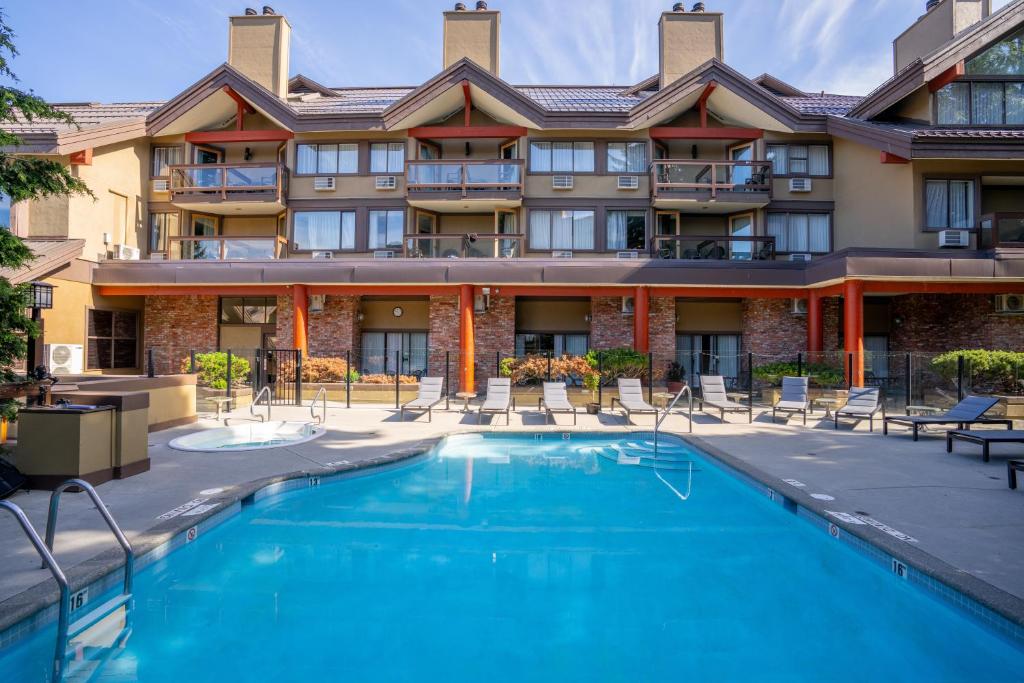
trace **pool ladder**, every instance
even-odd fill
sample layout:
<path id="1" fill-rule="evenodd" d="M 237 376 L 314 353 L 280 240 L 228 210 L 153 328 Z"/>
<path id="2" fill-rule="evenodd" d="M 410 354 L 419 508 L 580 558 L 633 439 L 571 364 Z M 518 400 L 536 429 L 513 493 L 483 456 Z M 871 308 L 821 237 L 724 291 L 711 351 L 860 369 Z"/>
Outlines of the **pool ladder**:
<path id="1" fill-rule="evenodd" d="M 69 479 L 58 486 L 51 494 L 47 519 L 44 543 L 20 506 L 8 501 L 0 501 L 0 508 L 12 514 L 42 560 L 41 567 L 48 569 L 57 583 L 60 591 L 57 632 L 52 680 L 58 682 L 64 679 L 69 658 L 75 654 L 68 651 L 68 642 L 122 607 L 126 609 L 126 616 L 130 613 L 134 570 L 134 552 L 129 542 L 93 487 L 82 479 Z M 53 555 L 53 546 L 61 494 L 70 487 L 77 487 L 86 492 L 125 554 L 123 589 L 120 595 L 101 604 L 71 623 L 71 595 L 70 586 L 66 576 Z M 126 625 L 117 641 L 123 642 L 126 633 L 130 632 L 129 620 L 126 618 Z"/>
<path id="2" fill-rule="evenodd" d="M 316 424 L 322 424 L 326 423 L 327 413 L 327 392 L 325 387 L 321 386 L 318 391 L 310 403 L 310 409 L 311 417 L 316 420 Z M 322 418 L 316 414 L 316 402 L 322 398 Z"/>
<path id="3" fill-rule="evenodd" d="M 658 450 L 658 435 L 660 427 L 663 422 L 668 416 L 677 403 L 683 395 L 688 395 L 688 412 L 689 432 L 692 433 L 693 429 L 692 411 L 693 407 L 693 396 L 692 391 L 689 385 L 684 385 L 671 402 L 666 408 L 664 414 L 656 420 L 653 432 L 653 439 L 654 457 L 657 458 Z"/>

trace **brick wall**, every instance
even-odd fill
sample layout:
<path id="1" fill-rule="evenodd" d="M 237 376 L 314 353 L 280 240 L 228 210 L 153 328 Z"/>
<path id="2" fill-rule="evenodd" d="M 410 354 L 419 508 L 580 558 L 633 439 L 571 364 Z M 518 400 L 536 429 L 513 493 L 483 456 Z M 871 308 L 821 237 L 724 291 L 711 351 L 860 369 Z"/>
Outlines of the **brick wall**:
<path id="1" fill-rule="evenodd" d="M 952 350 L 977 348 L 1007 350 L 1024 350 L 1024 316 L 994 314 L 992 297 L 985 295 L 922 295 L 894 296 L 891 306 L 891 317 L 903 320 L 900 325 L 893 324 L 890 335 L 890 349 L 894 352 L 940 352 Z"/>
<path id="2" fill-rule="evenodd" d="M 455 295 L 447 295 L 441 296 L 431 295 L 429 303 L 428 366 L 428 374 L 432 376 L 443 376 L 445 371 L 445 351 L 451 351 L 451 363 L 449 379 L 452 385 L 449 390 L 455 389 L 458 383 L 459 369 L 458 355 L 460 332 L 459 297 Z"/>
<path id="3" fill-rule="evenodd" d="M 153 348 L 155 369 L 158 374 L 171 374 L 180 372 L 182 359 L 187 358 L 191 349 L 201 352 L 215 351 L 218 346 L 218 296 L 147 296 L 145 300 L 144 319 L 144 348 Z"/>
<path id="4" fill-rule="evenodd" d="M 504 297 L 491 295 L 487 312 L 476 314 L 474 322 L 476 360 L 475 371 L 475 380 L 479 391 L 485 391 L 488 378 L 497 376 L 496 369 L 497 358 L 499 353 L 503 356 L 510 356 L 515 354 L 515 297 Z"/>
<path id="5" fill-rule="evenodd" d="M 675 299 L 670 297 L 651 297 L 650 302 L 649 334 L 650 350 L 653 355 L 653 361 L 656 372 L 663 372 L 667 365 L 675 360 L 676 336 L 676 316 Z"/>
<path id="6" fill-rule="evenodd" d="M 822 301 L 823 337 L 823 351 L 826 353 L 832 353 L 839 349 L 840 332 L 840 316 L 841 300 L 835 297 L 827 298 Z"/>
<path id="7" fill-rule="evenodd" d="M 742 351 L 765 357 L 754 361 L 758 364 L 775 360 L 795 360 L 797 354 L 807 348 L 806 316 L 791 313 L 792 301 L 787 298 L 771 299 L 744 299 L 742 303 Z"/>
<path id="8" fill-rule="evenodd" d="M 345 351 L 353 350 L 359 346 L 359 324 L 356 318 L 359 307 L 359 298 L 351 296 L 327 296 L 321 313 L 310 313 L 308 321 L 308 340 L 309 356 L 344 356 Z"/>
<path id="9" fill-rule="evenodd" d="M 293 323 L 294 313 L 292 299 L 291 295 L 277 296 L 276 329 L 276 343 L 279 348 L 290 349 L 294 347 Z"/>
<path id="10" fill-rule="evenodd" d="M 626 315 L 622 313 L 622 297 L 591 297 L 591 306 L 590 345 L 591 349 L 604 350 L 625 347 L 633 348 L 633 330 L 634 320 L 633 315 Z"/>

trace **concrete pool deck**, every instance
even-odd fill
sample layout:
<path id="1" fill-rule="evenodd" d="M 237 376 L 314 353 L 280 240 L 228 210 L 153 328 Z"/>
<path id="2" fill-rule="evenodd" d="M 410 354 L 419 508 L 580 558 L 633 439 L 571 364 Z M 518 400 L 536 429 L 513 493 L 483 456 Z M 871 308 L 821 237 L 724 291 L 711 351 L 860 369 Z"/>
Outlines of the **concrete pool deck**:
<path id="1" fill-rule="evenodd" d="M 982 463 L 978 446 L 957 444 L 955 454 L 946 454 L 941 431 L 933 430 L 914 443 L 902 429 L 894 428 L 889 437 L 867 432 L 867 424 L 833 431 L 831 421 L 812 419 L 805 428 L 796 418 L 789 424 L 772 424 L 769 412 L 748 425 L 742 415 L 725 425 L 710 416 L 695 416 L 693 437 L 764 473 L 776 489 L 834 497 L 827 509 L 867 516 L 915 539 L 912 546 L 1019 599 L 1024 597 L 1024 490 L 1007 489 L 1005 459 L 1022 455 L 1021 446 L 996 446 L 991 463 Z M 378 406 L 328 407 L 327 435 L 297 446 L 243 452 L 191 453 L 169 449 L 169 440 L 192 431 L 222 426 L 213 419 L 149 435 L 152 469 L 147 473 L 96 487 L 109 509 L 131 540 L 157 525 L 159 516 L 218 487 L 228 489 L 251 481 L 300 470 L 313 471 L 345 461 L 355 464 L 418 446 L 447 434 L 468 431 L 651 431 L 652 417 L 637 416 L 638 424 L 627 428 L 619 414 L 581 415 L 575 428 L 567 416 L 555 416 L 560 425 L 545 425 L 542 414 L 526 408 L 513 415 L 510 428 L 501 417 L 477 427 L 475 415 L 462 415 L 453 401 L 451 411 L 435 411 L 431 424 L 423 417 L 400 423 L 397 410 Z M 73 567 L 115 547 L 114 540 L 83 495 L 64 494 L 55 552 L 63 568 Z M 48 571 L 39 569 L 38 558 L 11 516 L 2 516 L 0 526 L 0 621 L 19 593 L 50 580 Z M 40 532 L 44 528 L 49 492 L 35 491 L 12 496 Z M 274 420 L 308 420 L 309 408 L 274 408 Z M 662 426 L 666 432 L 687 435 L 687 418 L 673 415 Z M 248 409 L 236 413 L 240 419 L 248 416 Z M 783 482 L 792 479 L 804 487 Z"/>

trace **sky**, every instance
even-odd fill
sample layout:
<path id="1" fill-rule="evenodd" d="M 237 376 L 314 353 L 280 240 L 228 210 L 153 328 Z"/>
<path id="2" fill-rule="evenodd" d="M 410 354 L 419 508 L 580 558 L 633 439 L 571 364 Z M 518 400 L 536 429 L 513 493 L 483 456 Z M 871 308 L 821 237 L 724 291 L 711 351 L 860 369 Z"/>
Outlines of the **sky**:
<path id="1" fill-rule="evenodd" d="M 227 60 L 227 17 L 259 3 L 233 0 L 0 0 L 20 53 L 12 65 L 23 86 L 52 102 L 119 102 L 164 100 L 174 96 Z M 704 0 L 708 11 L 725 12 L 725 62 L 751 78 L 766 71 L 804 90 L 858 95 L 867 93 L 892 75 L 891 41 L 923 12 L 926 0 Z M 502 10 L 502 78 L 514 84 L 633 84 L 657 72 L 657 19 L 673 0 L 491 0 L 489 8 Z M 293 28 L 291 75 L 301 73 L 327 86 L 417 85 L 441 71 L 441 13 L 455 3 L 436 0 L 272 0 L 275 10 L 287 16 Z M 993 0 L 994 11 L 1012 0 Z"/>

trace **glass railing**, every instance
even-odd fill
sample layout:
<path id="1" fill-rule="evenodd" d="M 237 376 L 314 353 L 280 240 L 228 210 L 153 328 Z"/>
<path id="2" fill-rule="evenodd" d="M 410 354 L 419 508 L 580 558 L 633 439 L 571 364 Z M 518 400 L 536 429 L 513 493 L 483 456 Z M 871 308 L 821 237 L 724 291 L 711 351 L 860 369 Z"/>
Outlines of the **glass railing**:
<path id="1" fill-rule="evenodd" d="M 743 236 L 673 235 L 673 236 L 654 236 L 654 255 L 659 258 L 668 259 L 752 261 L 761 260 L 773 260 L 775 256 L 775 238 L 770 236 Z"/>
<path id="2" fill-rule="evenodd" d="M 522 192 L 522 160 L 499 160 L 487 161 L 465 160 L 451 161 L 410 161 L 407 165 L 407 189 L 412 192 L 460 192 L 464 195 L 488 191 Z"/>
<path id="3" fill-rule="evenodd" d="M 168 260 L 266 260 L 285 258 L 286 239 L 276 237 L 168 237 Z"/>
<path id="4" fill-rule="evenodd" d="M 714 198 L 719 192 L 739 192 L 762 193 L 771 192 L 771 163 L 764 161 L 715 161 L 693 160 L 657 160 L 652 165 L 652 177 L 655 196 L 659 194 L 686 194 L 709 193 Z"/>
<path id="5" fill-rule="evenodd" d="M 522 256 L 525 235 L 516 234 L 467 234 L 465 235 L 410 235 L 406 237 L 404 256 L 410 258 L 516 258 Z"/>
<path id="6" fill-rule="evenodd" d="M 283 166 L 276 164 L 245 163 L 247 164 L 210 164 L 170 166 L 170 189 L 172 196 L 192 194 L 211 195 L 222 195 L 255 192 L 263 193 L 272 192 L 281 197 L 285 172 Z"/>

